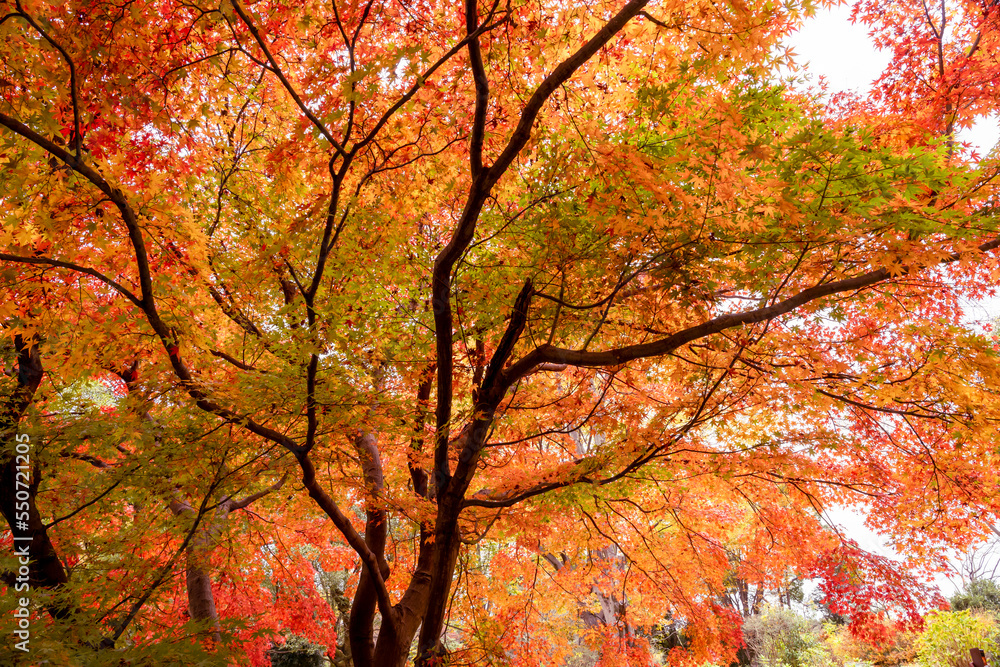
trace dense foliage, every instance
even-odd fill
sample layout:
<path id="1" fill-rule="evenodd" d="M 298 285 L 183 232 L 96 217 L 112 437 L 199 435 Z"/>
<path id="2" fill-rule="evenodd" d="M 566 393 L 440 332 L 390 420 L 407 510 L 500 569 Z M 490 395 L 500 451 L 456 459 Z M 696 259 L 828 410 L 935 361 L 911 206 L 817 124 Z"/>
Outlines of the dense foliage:
<path id="1" fill-rule="evenodd" d="M 1 0 L 0 5 L 0 259 L 3 359 L 0 505 L 15 540 L 30 540 L 34 659 L 63 664 L 263 663 L 279 632 L 291 631 L 344 665 L 567 664 L 587 652 L 607 666 L 651 661 L 648 635 L 667 620 L 684 631 L 667 658 L 675 662 L 731 659 L 742 645 L 742 622 L 768 595 L 791 596 L 791 581 L 810 577 L 858 637 L 881 639 L 943 601 L 924 583 L 946 546 L 963 547 L 986 534 L 1000 507 L 997 478 L 1000 360 L 989 336 L 964 324 L 962 304 L 991 295 L 998 278 L 995 162 L 972 159 L 953 132 L 993 108 L 999 12 L 992 4 L 861 3 L 856 10 L 896 52 L 894 64 L 871 99 L 838 99 L 831 108 L 776 81 L 791 56 L 779 44 L 814 7 L 808 2 L 690 0 L 391 2 Z M 909 561 L 874 556 L 828 527 L 821 512 L 832 504 L 860 507 Z M 18 509 L 16 447 L 22 435 L 32 443 L 28 509 Z"/>

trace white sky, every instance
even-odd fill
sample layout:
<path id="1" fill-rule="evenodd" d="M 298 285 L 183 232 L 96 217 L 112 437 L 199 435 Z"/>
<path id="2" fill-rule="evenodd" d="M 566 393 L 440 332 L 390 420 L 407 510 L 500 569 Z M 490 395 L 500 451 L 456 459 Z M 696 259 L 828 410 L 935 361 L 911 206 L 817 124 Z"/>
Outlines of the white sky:
<path id="1" fill-rule="evenodd" d="M 853 90 L 859 92 L 865 92 L 889 62 L 889 53 L 875 49 L 864 25 L 850 23 L 850 7 L 845 5 L 820 11 L 804 25 L 792 40 L 793 49 L 801 63 L 808 64 L 809 71 L 827 78 L 832 92 Z"/>
<path id="2" fill-rule="evenodd" d="M 789 42 L 798 60 L 815 77 L 825 77 L 829 93 L 852 91 L 865 94 L 890 61 L 890 54 L 875 48 L 865 25 L 850 23 L 850 6 L 844 5 L 817 12 Z M 880 536 L 865 527 L 861 515 L 843 508 L 834 508 L 826 512 L 828 519 L 841 527 L 844 533 L 868 551 L 887 556 L 895 556 L 894 552 Z M 971 142 L 979 154 L 984 155 L 1000 141 L 1000 121 L 994 116 L 981 119 L 973 128 L 959 133 L 959 140 Z M 970 319 L 991 319 L 996 317 L 995 303 L 971 304 Z M 935 580 L 945 596 L 951 596 L 956 590 L 956 585 L 945 576 L 940 576 Z"/>

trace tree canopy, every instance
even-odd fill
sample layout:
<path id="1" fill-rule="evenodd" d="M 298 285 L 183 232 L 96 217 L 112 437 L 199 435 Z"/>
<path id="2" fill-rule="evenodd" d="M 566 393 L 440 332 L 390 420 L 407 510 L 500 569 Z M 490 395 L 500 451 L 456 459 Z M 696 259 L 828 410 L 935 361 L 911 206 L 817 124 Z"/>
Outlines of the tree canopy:
<path id="1" fill-rule="evenodd" d="M 962 147 L 955 130 L 992 109 L 998 11 L 992 4 L 860 3 L 855 11 L 896 54 L 871 98 L 822 99 L 779 81 L 792 56 L 782 45 L 814 3 L 693 0 L 386 2 L 3 0 L 0 4 L 0 265 L 4 346 L 2 509 L 14 538 L 30 539 L 36 651 L 92 664 L 208 653 L 220 662 L 263 664 L 272 632 L 292 631 L 356 665 L 563 664 L 583 640 L 608 664 L 647 659 L 645 637 L 669 618 L 685 631 L 671 661 L 732 659 L 752 590 L 787 591 L 790 576 L 819 579 L 828 605 L 870 638 L 942 602 L 921 576 L 941 564 L 941 550 L 986 536 L 1000 506 L 996 476 L 999 363 L 991 336 L 964 323 L 963 305 L 992 294 L 997 278 L 996 163 Z M 909 561 L 869 555 L 824 521 L 830 505 L 857 506 Z M 15 497 L 18 433 L 31 440 L 30 519 L 21 527 Z"/>

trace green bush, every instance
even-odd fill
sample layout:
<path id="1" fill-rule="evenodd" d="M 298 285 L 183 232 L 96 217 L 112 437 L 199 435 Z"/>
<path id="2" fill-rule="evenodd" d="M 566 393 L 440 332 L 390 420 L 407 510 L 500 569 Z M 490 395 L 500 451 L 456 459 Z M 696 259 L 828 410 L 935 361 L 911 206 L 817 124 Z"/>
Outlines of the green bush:
<path id="1" fill-rule="evenodd" d="M 992 615 L 964 610 L 953 612 L 932 611 L 926 618 L 926 626 L 917 641 L 918 664 L 924 667 L 969 667 L 971 663 L 970 648 L 980 648 L 992 656 L 997 654 L 997 627 L 996 620 Z"/>
<path id="2" fill-rule="evenodd" d="M 978 610 L 1000 612 L 1000 587 L 993 580 L 978 580 L 969 583 L 963 590 L 951 598 L 952 609 L 956 611 L 969 610 Z"/>
<path id="3" fill-rule="evenodd" d="M 306 639 L 297 635 L 290 635 L 285 643 L 281 645 L 274 645 L 268 652 L 272 667 L 321 667 L 323 663 L 323 647 L 312 643 Z"/>

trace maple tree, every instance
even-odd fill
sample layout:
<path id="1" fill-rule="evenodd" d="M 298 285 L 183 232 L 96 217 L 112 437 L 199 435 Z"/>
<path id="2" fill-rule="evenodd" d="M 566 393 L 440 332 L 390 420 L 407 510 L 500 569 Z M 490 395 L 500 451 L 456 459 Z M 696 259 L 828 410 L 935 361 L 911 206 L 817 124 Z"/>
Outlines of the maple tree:
<path id="1" fill-rule="evenodd" d="M 897 563 L 873 557 L 824 527 L 820 509 L 832 503 L 865 506 L 875 524 L 920 565 L 934 566 L 941 547 L 985 533 L 996 511 L 996 353 L 989 339 L 961 325 L 961 300 L 985 296 L 997 279 L 994 165 L 957 156 L 949 140 L 958 111 L 980 113 L 992 102 L 983 90 L 972 107 L 944 94 L 931 123 L 924 91 L 886 93 L 887 107 L 856 108 L 829 119 L 814 100 L 774 83 L 772 74 L 788 55 L 774 48 L 811 7 L 775 2 L 352 2 L 17 2 L 0 3 L 0 143 L 4 296 L 0 324 L 12 345 L 4 398 L 4 445 L 22 428 L 39 443 L 31 525 L 21 532 L 11 520 L 12 463 L 4 467 L 0 505 L 15 534 L 33 537 L 33 584 L 45 590 L 51 625 L 72 625 L 79 644 L 98 653 L 198 638 L 191 650 L 219 651 L 225 622 L 252 621 L 236 634 L 252 662 L 264 660 L 257 629 L 291 629 L 346 646 L 357 666 L 405 664 L 413 645 L 421 666 L 453 661 L 562 664 L 583 634 L 607 664 L 648 657 L 635 628 L 650 628 L 667 615 L 685 620 L 690 646 L 670 659 L 731 657 L 740 644 L 739 615 L 721 603 L 732 577 L 777 590 L 790 572 L 820 577 L 860 634 L 882 633 L 893 604 L 910 620 L 935 598 Z M 310 578 L 337 570 L 353 572 L 344 638 Z M 56 409 L 63 391 L 98 379 L 109 386 L 105 408 Z M 202 597 L 183 595 L 183 560 Z M 996 49 L 985 30 L 974 55 L 984 59 Z M 177 621 L 186 605 L 195 627 Z"/>
<path id="2" fill-rule="evenodd" d="M 895 135 L 916 139 L 928 132 L 942 136 L 954 143 L 957 130 L 971 127 L 977 119 L 996 112 L 996 104 L 992 91 L 992 82 L 997 73 L 996 34 L 1000 13 L 993 3 L 942 0 L 938 2 L 908 2 L 904 0 L 889 3 L 857 2 L 854 6 L 852 16 L 870 26 L 875 45 L 892 53 L 892 62 L 876 83 L 871 102 L 891 111 Z"/>

